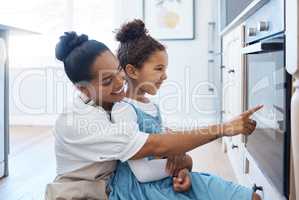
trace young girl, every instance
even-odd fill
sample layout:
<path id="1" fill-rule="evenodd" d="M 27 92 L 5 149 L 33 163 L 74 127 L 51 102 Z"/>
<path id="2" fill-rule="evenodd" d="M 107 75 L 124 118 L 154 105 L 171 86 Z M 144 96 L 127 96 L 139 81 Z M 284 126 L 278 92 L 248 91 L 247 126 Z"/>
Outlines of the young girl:
<path id="1" fill-rule="evenodd" d="M 209 174 L 188 172 L 187 168 L 191 169 L 192 165 L 191 157 L 182 155 L 179 160 L 183 165 L 179 165 L 171 160 L 161 159 L 157 159 L 151 156 L 140 160 L 133 160 L 122 163 L 118 163 L 117 169 L 109 184 L 110 191 L 109 200 L 122 199 L 173 199 L 232 200 L 245 200 L 258 199 L 258 197 L 253 195 L 253 190 L 228 182 L 218 177 Z M 140 131 L 151 134 L 155 134 L 163 132 L 163 130 L 159 107 L 149 100 L 145 94 L 155 95 L 163 82 L 167 78 L 166 71 L 168 63 L 167 53 L 164 46 L 147 34 L 144 23 L 140 20 L 135 20 L 122 26 L 121 30 L 117 33 L 116 37 L 120 44 L 117 55 L 121 66 L 124 70 L 126 74 L 128 82 L 128 87 L 125 98 L 120 102 L 115 104 L 112 110 L 112 120 L 115 122 L 135 122 L 138 126 Z M 191 178 L 193 184 L 181 185 L 180 179 L 184 179 L 186 176 Z M 172 175 L 179 177 L 172 179 Z"/>

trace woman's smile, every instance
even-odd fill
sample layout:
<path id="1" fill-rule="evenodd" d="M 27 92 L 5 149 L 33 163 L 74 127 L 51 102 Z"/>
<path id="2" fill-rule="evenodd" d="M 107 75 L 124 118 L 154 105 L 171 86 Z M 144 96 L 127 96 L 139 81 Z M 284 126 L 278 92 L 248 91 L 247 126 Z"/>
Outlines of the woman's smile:
<path id="1" fill-rule="evenodd" d="M 125 94 L 125 83 L 122 87 L 112 92 L 111 95 L 122 96 L 126 95 Z"/>

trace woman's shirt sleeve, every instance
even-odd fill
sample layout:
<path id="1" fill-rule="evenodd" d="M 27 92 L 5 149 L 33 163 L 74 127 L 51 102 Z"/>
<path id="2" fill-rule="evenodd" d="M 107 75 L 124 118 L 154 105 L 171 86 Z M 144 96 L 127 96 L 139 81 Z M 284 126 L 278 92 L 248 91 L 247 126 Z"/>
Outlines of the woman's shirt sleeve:
<path id="1" fill-rule="evenodd" d="M 143 146 L 148 138 L 148 134 L 139 131 L 136 123 L 131 123 L 127 122 L 121 123 L 111 123 L 109 119 L 104 113 L 95 109 L 85 114 L 71 113 L 67 113 L 60 115 L 56 122 L 54 130 L 56 155 L 61 159 L 65 158 L 69 160 L 77 160 L 89 162 L 106 161 L 115 160 L 126 161 L 135 155 Z"/>

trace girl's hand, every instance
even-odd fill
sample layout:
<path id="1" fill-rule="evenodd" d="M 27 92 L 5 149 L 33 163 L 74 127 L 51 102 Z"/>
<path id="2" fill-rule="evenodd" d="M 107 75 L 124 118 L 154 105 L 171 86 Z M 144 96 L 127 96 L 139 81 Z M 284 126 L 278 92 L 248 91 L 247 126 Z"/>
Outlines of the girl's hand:
<path id="1" fill-rule="evenodd" d="M 169 156 L 167 159 L 166 170 L 170 176 L 177 176 L 180 170 L 186 168 L 186 154 L 182 154 L 182 155 L 173 156 Z"/>
<path id="2" fill-rule="evenodd" d="M 191 188 L 192 184 L 190 175 L 188 170 L 187 169 L 183 169 L 181 170 L 180 170 L 177 177 L 173 177 L 173 187 L 174 191 L 179 192 L 187 192 Z"/>
<path id="3" fill-rule="evenodd" d="M 224 136 L 234 136 L 239 134 L 248 135 L 249 135 L 255 130 L 256 126 L 256 121 L 251 119 L 250 120 L 251 115 L 252 115 L 263 107 L 263 105 L 260 105 L 245 112 L 241 114 L 232 120 L 222 125 L 222 132 Z"/>

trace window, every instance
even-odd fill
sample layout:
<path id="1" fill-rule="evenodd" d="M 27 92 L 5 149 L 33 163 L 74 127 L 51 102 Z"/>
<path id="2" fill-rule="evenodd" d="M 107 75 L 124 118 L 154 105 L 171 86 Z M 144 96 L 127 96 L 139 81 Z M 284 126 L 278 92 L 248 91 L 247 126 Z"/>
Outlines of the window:
<path id="1" fill-rule="evenodd" d="M 87 33 L 92 38 L 102 42 L 109 46 L 112 49 L 116 49 L 116 44 L 113 31 L 118 27 L 115 27 L 116 23 L 116 5 L 115 7 L 116 2 L 112 0 L 90 0 L 86 1 L 82 0 L 74 0 L 74 11 L 73 26 L 76 31 L 83 33 Z"/>
<path id="2" fill-rule="evenodd" d="M 79 33 L 85 33 L 91 38 L 103 42 L 113 50 L 118 46 L 115 41 L 113 32 L 116 23 L 115 0 L 90 0 L 86 1 L 82 0 L 42 0 L 44 1 L 34 0 L 21 1 L 15 0 L 1 2 L 0 13 L 0 23 L 25 29 L 35 31 L 41 33 L 32 35 L 14 35 L 10 37 L 9 42 L 10 67 L 15 68 L 36 68 L 51 66 L 59 66 L 62 64 L 56 60 L 54 50 L 60 36 L 66 31 L 74 30 Z"/>

